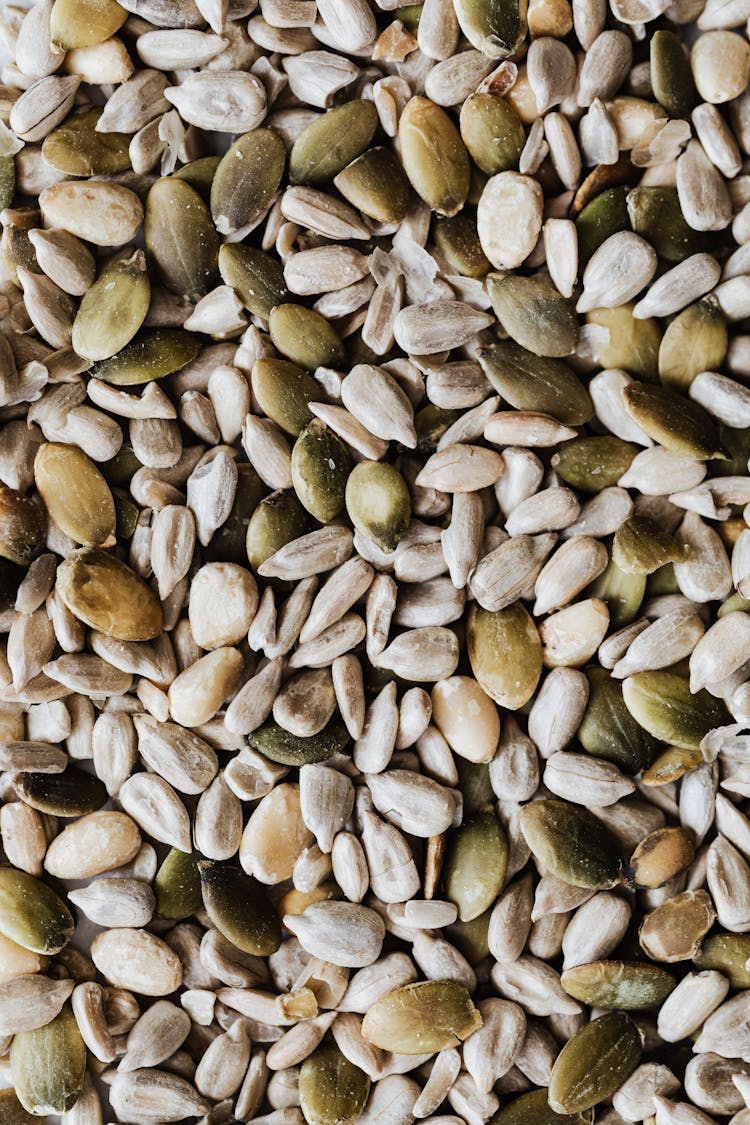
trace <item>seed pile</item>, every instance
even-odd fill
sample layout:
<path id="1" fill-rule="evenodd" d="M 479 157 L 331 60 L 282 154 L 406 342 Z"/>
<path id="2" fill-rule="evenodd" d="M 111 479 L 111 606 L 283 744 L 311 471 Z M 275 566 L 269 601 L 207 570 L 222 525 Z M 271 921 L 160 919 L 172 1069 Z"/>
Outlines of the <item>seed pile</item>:
<path id="1" fill-rule="evenodd" d="M 60 1114 L 64 1125 L 252 1122 L 256 1125 L 509 1125 L 750 1123 L 750 45 L 750 0 L 429 0 L 401 8 L 394 0 L 108 0 L 41 0 L 0 10 L 0 40 L 9 57 L 0 75 L 0 842 L 0 1122 L 11 1125 Z"/>

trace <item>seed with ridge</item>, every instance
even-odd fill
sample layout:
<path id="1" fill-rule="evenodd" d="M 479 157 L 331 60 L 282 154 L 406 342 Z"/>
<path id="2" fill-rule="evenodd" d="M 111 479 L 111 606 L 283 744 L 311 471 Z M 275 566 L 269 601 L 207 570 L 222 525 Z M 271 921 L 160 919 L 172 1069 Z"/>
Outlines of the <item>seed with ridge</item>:
<path id="1" fill-rule="evenodd" d="M 421 1054 L 456 1047 L 474 1031 L 482 1026 L 482 1018 L 464 987 L 449 980 L 429 980 L 399 988 L 376 1001 L 368 1010 L 362 1023 L 362 1034 L 374 1045 L 404 1054 Z"/>

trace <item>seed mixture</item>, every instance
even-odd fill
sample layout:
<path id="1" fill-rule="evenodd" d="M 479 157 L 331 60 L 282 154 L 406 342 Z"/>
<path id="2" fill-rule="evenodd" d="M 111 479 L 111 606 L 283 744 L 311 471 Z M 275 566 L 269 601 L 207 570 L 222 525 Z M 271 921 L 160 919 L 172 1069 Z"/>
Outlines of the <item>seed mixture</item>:
<path id="1" fill-rule="evenodd" d="M 389 0 L 41 0 L 0 8 L 0 264 L 0 1085 L 1 1125 L 197 1122 L 201 1125 L 511 1125 L 750 1124 L 750 306 L 750 0 Z"/>

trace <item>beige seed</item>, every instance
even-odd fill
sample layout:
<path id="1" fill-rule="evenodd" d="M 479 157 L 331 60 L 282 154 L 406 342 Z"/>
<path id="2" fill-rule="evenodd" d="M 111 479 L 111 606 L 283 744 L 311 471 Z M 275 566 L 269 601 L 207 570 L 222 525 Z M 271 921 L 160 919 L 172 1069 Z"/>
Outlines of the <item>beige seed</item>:
<path id="1" fill-rule="evenodd" d="M 178 957 L 161 939 L 146 931 L 126 928 L 109 930 L 97 935 L 91 946 L 91 955 L 97 968 L 111 984 L 148 996 L 163 996 L 175 992 L 182 980 L 182 966 Z"/>
<path id="2" fill-rule="evenodd" d="M 58 878 L 89 878 L 123 865 L 133 859 L 141 846 L 141 837 L 137 826 L 131 818 L 123 813 L 112 811 L 99 811 L 83 817 L 67 826 L 50 844 L 45 859 L 45 869 Z"/>

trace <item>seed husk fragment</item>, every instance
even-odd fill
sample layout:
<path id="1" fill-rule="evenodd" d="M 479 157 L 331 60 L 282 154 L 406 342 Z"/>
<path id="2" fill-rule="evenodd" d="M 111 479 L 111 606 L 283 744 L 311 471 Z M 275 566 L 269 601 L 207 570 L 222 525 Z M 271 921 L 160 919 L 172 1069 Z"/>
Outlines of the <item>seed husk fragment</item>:
<path id="1" fill-rule="evenodd" d="M 637 846 L 630 859 L 630 869 L 634 883 L 638 886 L 650 888 L 658 888 L 671 880 L 691 863 L 695 854 L 695 838 L 691 829 L 680 827 L 668 827 L 650 833 Z"/>
<path id="2" fill-rule="evenodd" d="M 445 893 L 458 907 L 460 920 L 466 922 L 474 920 L 493 904 L 505 880 L 508 858 L 508 844 L 505 832 L 497 817 L 491 812 L 478 812 L 464 819 L 463 824 L 449 834 L 443 869 Z"/>
<path id="3" fill-rule="evenodd" d="M 727 713 L 722 701 L 712 696 L 704 688 L 692 695 L 687 679 L 670 672 L 655 671 L 637 673 L 623 681 L 623 698 L 630 713 L 642 727 L 656 738 L 686 749 L 698 749 L 702 740 L 710 730 L 727 722 Z"/>
<path id="4" fill-rule="evenodd" d="M 267 320 L 274 307 L 288 300 L 288 292 L 285 285 L 282 264 L 261 249 L 240 243 L 224 243 L 219 250 L 218 265 L 220 274 L 226 285 L 232 287 L 243 304 L 250 312 Z"/>
<path id="5" fill-rule="evenodd" d="M 87 359 L 99 361 L 111 358 L 131 341 L 143 323 L 150 303 L 151 289 L 143 251 L 137 250 L 130 256 L 107 265 L 82 300 L 73 324 L 72 343 L 77 353 Z"/>
<path id="6" fill-rule="evenodd" d="M 96 106 L 71 115 L 45 138 L 42 147 L 42 155 L 45 161 L 54 168 L 68 176 L 114 175 L 126 171 L 131 167 L 129 155 L 129 137 L 126 133 L 96 131 L 96 126 L 102 115 L 102 110 Z"/>
<path id="7" fill-rule="evenodd" d="M 611 1096 L 635 1069 L 641 1059 L 642 1049 L 640 1033 L 631 1019 L 622 1012 L 612 1012 L 591 1022 L 574 1034 L 557 1057 L 550 1076 L 548 1097 L 551 1107 L 561 1113 L 575 1113 L 588 1109 Z"/>
<path id="8" fill-rule="evenodd" d="M 532 697 L 540 678 L 542 666 L 542 647 L 536 625 L 519 601 L 504 609 L 492 612 L 475 605 L 469 611 L 467 626 L 467 642 L 469 657 L 474 675 L 486 693 L 500 705 L 514 711 L 521 707 Z"/>
<path id="9" fill-rule="evenodd" d="M 352 464 L 348 449 L 338 437 L 317 418 L 313 418 L 299 436 L 292 450 L 291 470 L 293 486 L 302 505 L 319 522 L 326 523 L 334 519 L 344 507 L 346 483 Z"/>
<path id="10" fill-rule="evenodd" d="M 452 981 L 444 980 L 429 980 L 398 988 L 375 1002 L 368 1010 L 362 1024 L 362 1034 L 375 1046 L 405 1054 L 425 1054 L 457 1046 L 474 1031 L 483 1025 L 481 1016 L 473 1004 L 466 988 Z"/>
<path id="11" fill-rule="evenodd" d="M 498 394 L 517 410 L 540 412 L 549 414 L 565 425 L 576 426 L 589 421 L 593 414 L 593 407 L 588 393 L 570 367 L 561 360 L 536 356 L 512 340 L 506 340 L 478 350 L 477 357 L 486 375 Z"/>
<path id="12" fill-rule="evenodd" d="M 693 959 L 696 969 L 717 971 L 723 974 L 729 981 L 732 989 L 748 989 L 750 985 L 750 934 L 740 933 L 716 933 L 708 936 L 703 943 L 698 953 Z"/>
<path id="13" fill-rule="evenodd" d="M 364 1110 L 370 1092 L 370 1080 L 366 1073 L 343 1055 L 336 1043 L 326 1039 L 323 1044 L 304 1061 L 300 1070 L 299 1079 L 300 1104 L 306 1121 L 311 1125 L 354 1125 Z"/>
<path id="14" fill-rule="evenodd" d="M 585 264 L 596 250 L 613 234 L 629 229 L 628 209 L 626 204 L 627 188 L 620 186 L 610 188 L 597 195 L 584 206 L 576 220 L 580 261 Z"/>
<path id="15" fill-rule="evenodd" d="M 257 129 L 242 135 L 223 155 L 212 179 L 210 197 L 210 209 L 217 231 L 225 235 L 257 222 L 268 208 L 281 182 L 285 165 L 285 151 L 283 142 L 277 133 L 269 129 Z"/>
<path id="16" fill-rule="evenodd" d="M 563 989 L 576 999 L 595 1007 L 628 1011 L 643 1011 L 659 1007 L 674 988 L 676 982 L 670 973 L 660 967 L 643 963 L 611 960 L 593 962 L 568 969 L 561 974 Z"/>
<path id="17" fill-rule="evenodd" d="M 626 410 L 630 415 L 653 440 L 678 453 L 683 453 L 700 460 L 715 459 L 726 459 L 715 424 L 707 413 L 695 403 L 678 394 L 667 387 L 633 381 L 623 389 L 622 395 Z"/>
<path id="18" fill-rule="evenodd" d="M 281 926 L 276 912 L 267 897 L 265 890 L 258 881 L 233 865 L 212 863 L 205 861 L 199 865 L 203 902 L 210 919 L 219 931 L 234 945 L 243 952 L 265 957 L 276 951 L 281 943 Z"/>
<path id="19" fill-rule="evenodd" d="M 248 736 L 248 741 L 253 748 L 258 750 L 271 760 L 282 765 L 297 766 L 325 761 L 344 748 L 349 739 L 345 724 L 335 715 L 319 734 L 306 737 L 297 736 L 285 730 L 272 720 L 269 720 Z"/>
<path id="20" fill-rule="evenodd" d="M 410 197 L 410 185 L 402 166 L 389 148 L 375 147 L 368 150 L 348 164 L 334 178 L 334 185 L 347 201 L 368 216 L 380 222 L 402 222 L 408 209 Z"/>
<path id="21" fill-rule="evenodd" d="M 156 593 L 132 570 L 117 558 L 98 548 L 85 547 L 71 554 L 59 567 L 57 573 L 56 588 L 65 604 L 72 613 L 90 627 L 116 638 L 127 641 L 149 640 L 159 635 L 162 628 L 162 609 Z"/>
<path id="22" fill-rule="evenodd" d="M 404 108 L 399 121 L 399 134 L 402 161 L 406 175 L 419 196 L 434 210 L 441 214 L 449 216 L 456 214 L 462 207 L 469 193 L 470 175 L 469 158 L 459 132 L 446 112 L 426 97 L 413 97 Z"/>
<path id="23" fill-rule="evenodd" d="M 561 357 L 574 353 L 578 340 L 578 322 L 571 304 L 548 282 L 534 278 L 491 274 L 487 280 L 487 288 L 495 313 L 506 331 L 517 344 L 538 356 Z"/>
<path id="24" fill-rule="evenodd" d="M 8 1087 L 0 1091 L 0 1119 L 7 1125 L 35 1125 L 36 1118 L 23 1107 L 18 1098 L 14 1089 Z"/>
<path id="25" fill-rule="evenodd" d="M 411 515 L 411 500 L 408 487 L 403 477 L 394 466 L 382 462 L 362 461 L 349 473 L 345 494 L 346 510 L 355 528 L 387 553 L 394 551 L 409 526 Z"/>
<path id="26" fill-rule="evenodd" d="M 209 211 L 199 194 L 185 181 L 167 177 L 155 181 L 147 197 L 144 222 L 144 235 L 147 251 L 166 287 L 189 300 L 195 300 L 204 295 L 213 283 L 217 272 L 218 240 Z"/>
<path id="27" fill-rule="evenodd" d="M 17 944 L 35 953 L 54 955 L 66 946 L 72 936 L 75 924 L 73 917 L 65 904 L 49 886 L 27 873 L 4 865 L 0 870 L 0 932 Z"/>
<path id="28" fill-rule="evenodd" d="M 46 520 L 42 508 L 33 500 L 14 489 L 1 484 L 0 489 L 0 556 L 17 565 L 26 567 L 44 551 L 46 538 Z"/>
<path id="29" fill-rule="evenodd" d="M 378 122 L 377 112 L 372 101 L 354 100 L 332 109 L 309 124 L 295 141 L 289 157 L 289 173 L 291 182 L 315 186 L 321 186 L 333 179 L 353 161 L 364 153 L 373 138 Z"/>
<path id="30" fill-rule="evenodd" d="M 532 852 L 551 872 L 564 882 L 576 886 L 599 890 L 609 889 L 619 882 L 621 870 L 620 850 L 616 837 L 585 807 L 558 800 L 541 800 L 525 805 L 520 814 L 520 830 Z"/>
<path id="31" fill-rule="evenodd" d="M 42 1116 L 52 1113 L 66 1113 L 75 1105 L 82 1091 L 86 1065 L 86 1049 L 70 1005 L 66 1004 L 58 1015 L 44 1027 L 30 1031 L 17 1032 L 11 1046 L 11 1072 L 17 1095 L 23 1106 L 31 1113 Z"/>
<path id="32" fill-rule="evenodd" d="M 200 349 L 200 341 L 198 337 L 180 328 L 145 328 L 117 354 L 98 363 L 92 372 L 94 377 L 117 386 L 136 386 L 164 377 L 177 371 L 195 358 Z"/>
<path id="33" fill-rule="evenodd" d="M 657 378 L 659 349 L 662 338 L 662 332 L 658 321 L 654 318 L 638 319 L 633 316 L 634 304 L 627 304 L 609 309 L 604 308 L 592 310 L 586 314 L 587 323 L 599 325 L 608 331 L 609 343 L 598 352 L 597 360 L 604 369 L 620 369 L 634 376 L 653 381 Z"/>
<path id="34" fill-rule="evenodd" d="M 89 457 L 77 446 L 52 442 L 41 446 L 35 458 L 34 469 L 37 488 L 47 509 L 56 525 L 76 542 L 86 546 L 112 545 L 116 519 L 114 501 L 107 482 Z"/>

